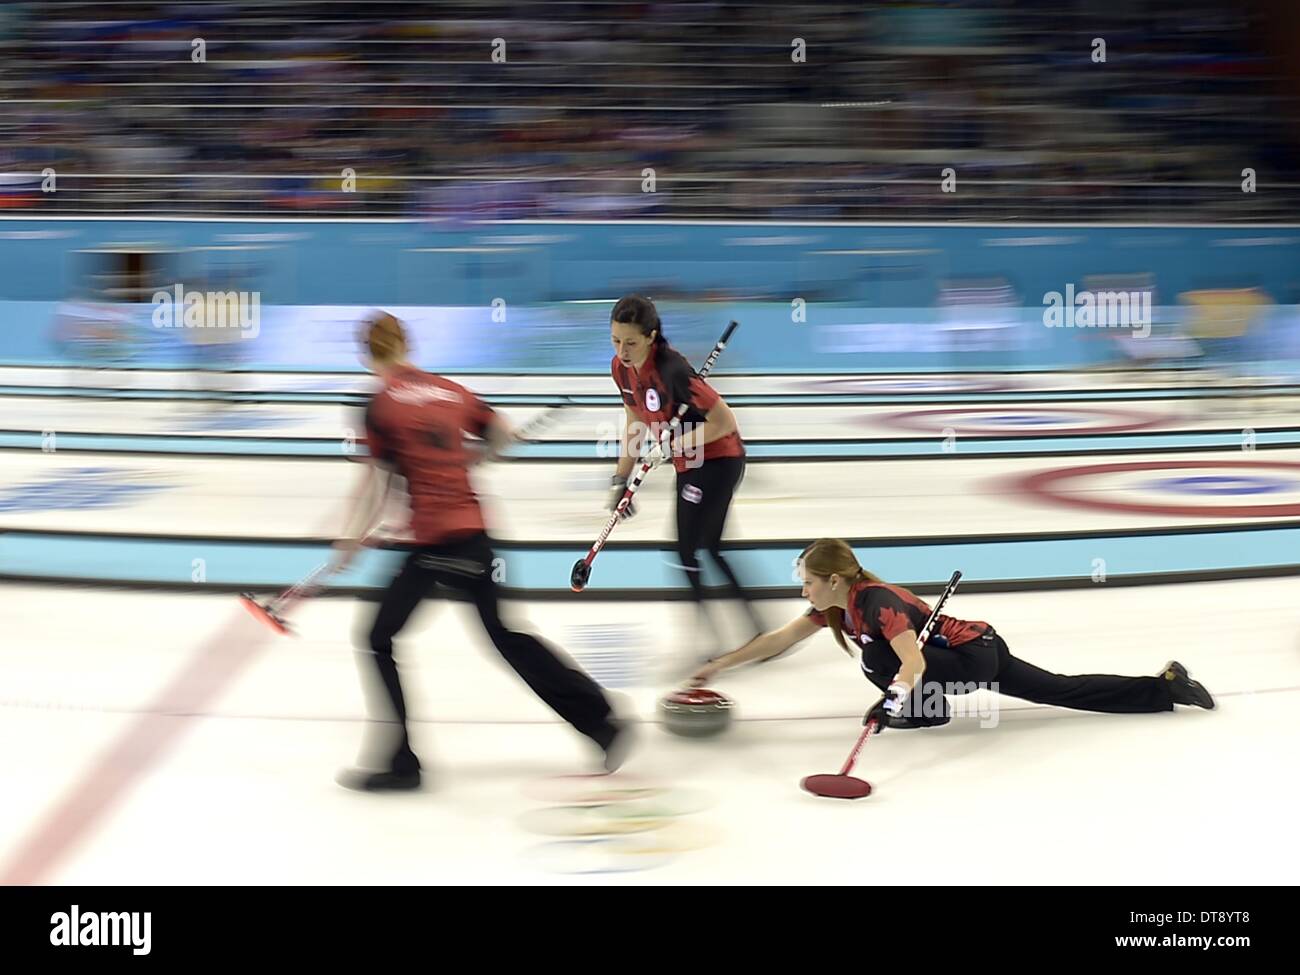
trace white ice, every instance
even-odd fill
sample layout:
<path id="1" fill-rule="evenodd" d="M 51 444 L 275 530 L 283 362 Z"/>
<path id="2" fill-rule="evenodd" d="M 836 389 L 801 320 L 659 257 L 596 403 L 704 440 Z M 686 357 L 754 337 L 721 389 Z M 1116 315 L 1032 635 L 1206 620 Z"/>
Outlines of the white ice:
<path id="1" fill-rule="evenodd" d="M 1068 712 L 1000 697 L 998 712 L 959 718 L 942 729 L 887 732 L 867 743 L 857 769 L 876 789 L 856 803 L 815 798 L 797 788 L 803 775 L 837 770 L 853 743 L 874 690 L 824 632 L 781 660 L 725 674 L 714 685 L 737 701 L 737 720 L 725 735 L 705 742 L 673 738 L 653 722 L 655 700 L 691 662 L 673 650 L 696 622 L 685 604 L 582 602 L 513 605 L 513 620 L 555 641 L 600 672 L 580 635 L 598 626 L 626 634 L 632 686 L 618 700 L 640 716 L 640 746 L 618 779 L 704 793 L 707 807 L 640 837 L 639 851 L 588 860 L 573 846 L 538 848 L 562 839 L 529 830 L 530 811 L 555 804 L 530 797 L 546 778 L 591 771 L 594 751 L 536 700 L 494 655 L 464 604 L 427 603 L 398 647 L 428 786 L 412 794 L 366 795 L 341 790 L 332 776 L 358 756 L 366 711 L 351 641 L 373 605 L 326 598 L 302 607 L 299 638 L 275 637 L 247 616 L 232 597 L 7 585 L 0 669 L 0 778 L 7 786 L 0 826 L 0 868 L 6 880 L 64 802 L 73 801 L 74 827 L 47 839 L 54 855 L 27 880 L 69 884 L 634 884 L 731 883 L 831 884 L 1294 884 L 1300 859 L 1290 835 L 1296 814 L 1297 703 L 1300 699 L 1300 606 L 1292 579 L 1187 585 L 953 597 L 952 613 L 993 622 L 1021 657 L 1057 672 L 1152 673 L 1177 657 L 1218 696 L 1219 710 L 1124 716 Z M 144 719 L 151 722 L 147 744 L 106 770 L 116 742 Z M 208 673 L 197 688 L 162 691 L 198 662 Z M 762 604 L 773 624 L 802 610 L 798 600 Z M 629 872 L 567 874 L 594 864 Z M 231 664 L 223 684 L 212 668 Z"/>

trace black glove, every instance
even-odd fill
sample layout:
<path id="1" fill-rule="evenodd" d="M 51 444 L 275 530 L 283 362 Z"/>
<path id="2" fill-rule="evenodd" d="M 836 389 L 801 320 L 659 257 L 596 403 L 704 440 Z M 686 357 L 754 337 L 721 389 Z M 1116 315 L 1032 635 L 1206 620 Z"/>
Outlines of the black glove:
<path id="1" fill-rule="evenodd" d="M 611 485 L 608 495 L 606 506 L 607 510 L 614 511 L 626 492 L 628 478 L 616 475 L 611 478 Z M 620 520 L 626 520 L 636 516 L 635 497 L 633 497 L 625 508 L 620 514 Z"/>
<path id="2" fill-rule="evenodd" d="M 888 690 L 866 713 L 863 718 L 863 727 L 875 720 L 876 724 L 875 734 L 889 726 L 891 715 L 901 714 L 906 694 L 902 685 L 894 684 Z"/>
<path id="3" fill-rule="evenodd" d="M 886 696 L 882 696 L 865 714 L 862 722 L 864 727 L 874 720 L 876 723 L 875 733 L 878 733 L 888 726 L 889 720 L 888 712 L 885 709 Z"/>

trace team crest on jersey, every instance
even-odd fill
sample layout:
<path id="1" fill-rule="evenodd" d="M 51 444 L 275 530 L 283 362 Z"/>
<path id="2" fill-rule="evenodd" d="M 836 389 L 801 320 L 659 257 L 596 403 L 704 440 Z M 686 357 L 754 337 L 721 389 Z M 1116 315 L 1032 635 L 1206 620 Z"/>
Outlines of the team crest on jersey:
<path id="1" fill-rule="evenodd" d="M 661 406 L 661 400 L 658 391 L 652 387 L 646 390 L 645 399 L 647 409 L 651 412 L 658 412 Z"/>

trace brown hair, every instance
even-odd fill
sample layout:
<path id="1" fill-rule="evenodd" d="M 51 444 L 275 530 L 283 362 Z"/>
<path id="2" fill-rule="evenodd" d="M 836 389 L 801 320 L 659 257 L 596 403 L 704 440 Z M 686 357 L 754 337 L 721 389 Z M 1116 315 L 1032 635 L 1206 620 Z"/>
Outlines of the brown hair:
<path id="1" fill-rule="evenodd" d="M 851 547 L 844 540 L 831 538 L 820 538 L 809 544 L 803 551 L 800 556 L 808 573 L 826 579 L 833 574 L 838 575 L 851 585 L 864 580 L 879 583 L 883 580 L 861 567 Z M 845 643 L 843 625 L 844 611 L 837 607 L 831 607 L 825 611 L 826 620 L 834 638 L 841 648 L 851 655 L 853 651 Z"/>
<path id="2" fill-rule="evenodd" d="M 698 375 L 686 358 L 669 344 L 664 335 L 662 322 L 652 299 L 636 294 L 623 296 L 616 304 L 611 314 L 611 323 L 636 326 L 644 337 L 649 338 L 652 332 L 657 333 L 654 343 L 653 353 L 656 370 L 666 385 L 674 403 L 679 404 L 690 401 L 690 381 Z"/>
<path id="3" fill-rule="evenodd" d="M 403 358 L 408 348 L 406 333 L 400 321 L 394 316 L 386 312 L 374 312 L 362 321 L 361 339 L 373 361 L 380 365 L 390 364 Z"/>
<path id="4" fill-rule="evenodd" d="M 611 314 L 611 321 L 616 323 L 634 325 L 638 327 L 642 335 L 649 338 L 652 331 L 657 331 L 659 339 L 663 339 L 662 324 L 656 308 L 651 299 L 635 294 L 625 296 L 617 302 Z"/>

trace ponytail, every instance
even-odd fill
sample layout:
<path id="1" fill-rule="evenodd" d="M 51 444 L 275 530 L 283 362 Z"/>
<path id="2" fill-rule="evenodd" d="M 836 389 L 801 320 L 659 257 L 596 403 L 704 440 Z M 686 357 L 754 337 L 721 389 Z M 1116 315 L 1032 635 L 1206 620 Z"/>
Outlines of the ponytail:
<path id="1" fill-rule="evenodd" d="M 611 314 L 611 322 L 637 326 L 642 335 L 648 338 L 655 333 L 653 352 L 655 368 L 665 384 L 667 391 L 673 402 L 678 404 L 689 402 L 691 380 L 698 375 L 686 358 L 670 345 L 664 334 L 661 319 L 652 300 L 641 295 L 633 294 L 621 298 L 616 304 Z"/>
<path id="2" fill-rule="evenodd" d="M 862 581 L 882 582 L 877 576 L 861 567 L 850 546 L 842 539 L 822 538 L 814 541 L 803 550 L 800 557 L 808 573 L 826 579 L 836 574 L 847 581 L 850 587 Z M 844 630 L 844 611 L 838 607 L 830 607 L 824 613 L 832 635 L 841 649 L 852 656 L 854 652 L 846 642 Z"/>
<path id="3" fill-rule="evenodd" d="M 361 340 L 371 360 L 378 365 L 385 365 L 402 360 L 408 349 L 407 337 L 401 322 L 394 316 L 386 312 L 374 312 L 363 321 L 361 329 Z"/>

